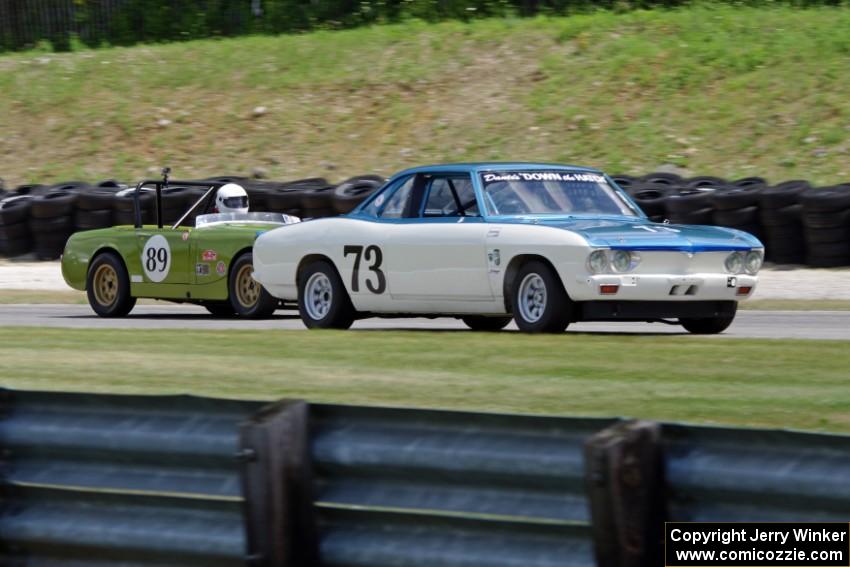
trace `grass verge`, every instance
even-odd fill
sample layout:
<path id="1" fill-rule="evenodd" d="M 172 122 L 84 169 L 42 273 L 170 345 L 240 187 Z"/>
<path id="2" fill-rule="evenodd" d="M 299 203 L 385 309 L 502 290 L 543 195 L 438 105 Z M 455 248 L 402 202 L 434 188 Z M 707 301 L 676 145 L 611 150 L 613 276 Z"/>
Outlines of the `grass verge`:
<path id="1" fill-rule="evenodd" d="M 96 50 L 65 54 L 24 53 L 0 56 L 0 171 L 8 184 L 119 176 L 132 181 L 148 175 L 148 169 L 170 164 L 177 177 L 246 173 L 261 165 L 275 179 L 326 173 L 329 177 L 371 171 L 386 174 L 411 165 L 441 161 L 527 159 L 596 165 L 610 171 L 641 173 L 669 162 L 696 172 L 730 177 L 758 174 L 776 180 L 803 177 L 822 183 L 844 181 L 850 176 L 847 105 L 850 8 L 843 6 L 806 8 L 779 6 L 748 7 L 702 3 L 672 10 L 602 11 L 564 18 L 498 19 L 430 24 L 420 22 L 275 37 L 252 37 Z"/>
<path id="2" fill-rule="evenodd" d="M 259 399 L 295 397 L 313 401 L 576 415 L 621 415 L 668 420 L 850 432 L 850 391 L 847 386 L 850 351 L 842 341 L 736 340 L 641 336 L 528 336 L 513 334 L 375 331 L 325 332 L 279 331 L 219 331 L 82 330 L 0 327 L 0 370 L 4 386 L 14 388 L 134 393 L 178 393 Z"/>

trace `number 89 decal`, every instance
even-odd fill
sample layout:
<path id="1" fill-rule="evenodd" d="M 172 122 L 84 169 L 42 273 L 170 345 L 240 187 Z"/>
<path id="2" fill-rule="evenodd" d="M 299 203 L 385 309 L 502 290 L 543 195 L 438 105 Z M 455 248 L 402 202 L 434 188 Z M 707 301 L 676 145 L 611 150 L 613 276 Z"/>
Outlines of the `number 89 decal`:
<path id="1" fill-rule="evenodd" d="M 157 283 L 161 282 L 167 278 L 170 269 L 171 253 L 169 243 L 165 237 L 161 235 L 154 235 L 146 241 L 141 256 L 142 267 L 147 278 L 151 281 Z"/>
<path id="2" fill-rule="evenodd" d="M 346 257 L 351 254 L 355 255 L 354 263 L 351 280 L 351 288 L 352 292 L 360 292 L 360 271 L 361 257 L 369 264 L 367 269 L 375 275 L 376 282 L 375 284 L 368 275 L 365 279 L 366 288 L 371 292 L 375 294 L 381 294 L 385 292 L 386 288 L 386 278 L 384 272 L 380 269 L 382 264 L 383 256 L 381 249 L 378 246 L 372 245 L 365 247 L 357 245 L 345 245 L 343 252 Z"/>

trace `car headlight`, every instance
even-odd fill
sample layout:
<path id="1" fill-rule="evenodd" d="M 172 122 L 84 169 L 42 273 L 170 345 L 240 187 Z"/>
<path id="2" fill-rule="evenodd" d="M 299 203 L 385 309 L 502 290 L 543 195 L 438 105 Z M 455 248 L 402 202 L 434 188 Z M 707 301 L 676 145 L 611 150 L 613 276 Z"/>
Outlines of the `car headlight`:
<path id="1" fill-rule="evenodd" d="M 745 260 L 744 255 L 740 252 L 734 252 L 729 254 L 724 262 L 726 271 L 730 273 L 737 274 L 743 272 Z"/>
<path id="2" fill-rule="evenodd" d="M 612 252 L 610 262 L 614 271 L 619 272 L 627 272 L 635 268 L 640 261 L 640 256 L 635 252 L 631 252 L 623 250 L 617 250 Z"/>
<path id="3" fill-rule="evenodd" d="M 744 268 L 747 273 L 751 275 L 756 275 L 762 266 L 763 260 L 763 255 L 761 251 L 753 250 L 746 254 L 744 261 Z"/>
<path id="4" fill-rule="evenodd" d="M 590 272 L 596 274 L 605 272 L 608 267 L 608 259 L 606 250 L 595 250 L 588 258 L 587 264 Z"/>

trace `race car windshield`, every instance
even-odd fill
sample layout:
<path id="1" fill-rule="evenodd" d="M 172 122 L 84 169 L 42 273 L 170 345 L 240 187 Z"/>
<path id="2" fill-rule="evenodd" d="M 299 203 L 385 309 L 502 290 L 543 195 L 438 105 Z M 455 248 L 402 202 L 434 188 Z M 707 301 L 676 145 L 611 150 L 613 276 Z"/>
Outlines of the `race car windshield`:
<path id="1" fill-rule="evenodd" d="M 608 184 L 604 176 L 599 174 L 562 171 L 524 171 L 520 172 L 499 172 L 482 174 L 485 205 L 490 215 L 512 215 L 551 214 L 574 215 L 593 214 L 627 216 L 638 216 L 637 212 Z"/>

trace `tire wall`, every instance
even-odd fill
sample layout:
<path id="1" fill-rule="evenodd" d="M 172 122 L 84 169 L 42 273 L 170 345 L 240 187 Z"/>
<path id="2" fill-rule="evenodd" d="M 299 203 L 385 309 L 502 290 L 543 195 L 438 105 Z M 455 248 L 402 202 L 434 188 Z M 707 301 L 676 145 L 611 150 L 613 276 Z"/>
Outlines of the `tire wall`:
<path id="1" fill-rule="evenodd" d="M 767 260 L 777 264 L 805 264 L 815 267 L 850 266 L 850 183 L 815 188 L 807 180 L 791 180 L 773 184 L 759 177 L 730 180 L 712 176 L 683 177 L 665 172 L 654 172 L 642 176 L 614 175 L 614 179 L 653 221 L 677 224 L 699 224 L 729 227 L 753 234 L 765 244 Z M 94 184 L 72 181 L 49 185 L 25 185 L 0 193 L 0 256 L 11 257 L 32 254 L 39 259 L 49 260 L 59 258 L 68 237 L 74 232 L 134 223 L 133 190 L 125 183 L 107 180 Z M 358 175 L 336 184 L 319 177 L 285 181 L 258 180 L 236 176 L 217 176 L 205 180 L 239 183 L 248 191 L 252 210 L 287 213 L 307 219 L 348 213 L 383 184 L 384 178 L 374 175 Z M 202 194 L 202 190 L 174 185 L 163 193 L 163 221 L 172 224 Z M 155 202 L 152 194 L 145 194 L 141 200 L 143 223 L 155 222 Z M 192 218 L 203 211 L 194 211 Z"/>

